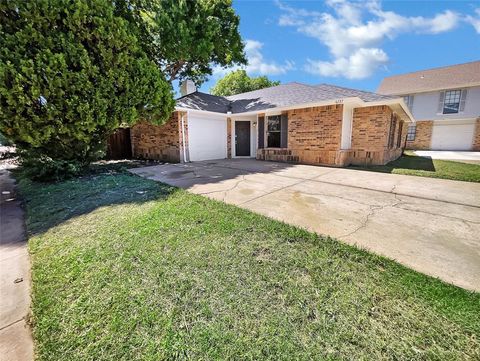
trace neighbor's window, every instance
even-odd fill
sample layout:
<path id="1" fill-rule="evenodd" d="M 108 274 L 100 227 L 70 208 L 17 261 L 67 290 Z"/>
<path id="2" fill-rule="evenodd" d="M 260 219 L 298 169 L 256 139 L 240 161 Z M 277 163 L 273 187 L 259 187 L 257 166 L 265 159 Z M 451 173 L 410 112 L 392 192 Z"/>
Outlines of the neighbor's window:
<path id="1" fill-rule="evenodd" d="M 406 95 L 402 98 L 404 98 L 404 101 L 411 112 L 413 106 L 413 102 L 414 96 L 412 95 Z"/>
<path id="2" fill-rule="evenodd" d="M 416 132 L 416 125 L 410 125 L 408 126 L 407 137 L 407 141 L 413 141 L 415 140 Z"/>
<path id="3" fill-rule="evenodd" d="M 267 147 L 272 148 L 280 148 L 281 146 L 281 117 L 280 115 L 276 115 L 274 116 L 268 116 L 267 131 Z"/>
<path id="4" fill-rule="evenodd" d="M 450 91 L 446 91 L 445 94 L 443 109 L 443 114 L 449 114 L 458 113 L 459 111 L 460 102 L 461 96 L 461 90 L 452 90 Z"/>

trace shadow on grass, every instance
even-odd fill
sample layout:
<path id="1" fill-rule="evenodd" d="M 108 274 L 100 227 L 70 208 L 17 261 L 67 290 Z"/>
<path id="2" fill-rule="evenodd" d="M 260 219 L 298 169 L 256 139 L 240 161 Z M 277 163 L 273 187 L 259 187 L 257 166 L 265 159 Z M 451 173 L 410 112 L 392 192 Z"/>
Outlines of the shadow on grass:
<path id="1" fill-rule="evenodd" d="M 432 159 L 433 158 L 427 157 L 414 156 L 405 154 L 399 158 L 385 165 L 371 166 L 362 167 L 360 166 L 354 166 L 351 168 L 365 168 L 383 172 L 388 173 L 393 173 L 394 170 L 400 168 L 405 169 L 416 171 L 421 171 L 436 172 L 436 169 Z"/>
<path id="2" fill-rule="evenodd" d="M 128 161 L 93 165 L 87 174 L 80 177 L 64 181 L 52 183 L 37 183 L 21 177 L 21 172 L 16 172 L 20 193 L 27 210 L 27 217 L 26 222 L 29 235 L 41 233 L 74 217 L 89 213 L 101 207 L 119 204 L 132 203 L 140 204 L 153 200 L 166 199 L 178 190 L 174 187 L 142 178 L 125 171 L 135 165 Z"/>
<path id="3" fill-rule="evenodd" d="M 73 217 L 88 213 L 100 207 L 116 204 L 131 203 L 142 203 L 156 199 L 165 199 L 178 190 L 178 188 L 141 177 L 126 171 L 132 168 L 163 164 L 155 161 L 122 160 L 118 161 L 103 161 L 92 164 L 84 176 L 54 183 L 36 183 L 22 177 L 22 170 L 16 171 L 16 177 L 19 181 L 19 187 L 27 209 L 27 229 L 30 234 L 36 234 L 41 233 Z M 173 178 L 185 178 L 193 184 L 217 183 L 254 172 L 269 173 L 279 171 L 293 166 L 292 164 L 267 162 L 258 163 L 254 162 L 245 169 L 223 167 L 221 171 L 212 169 L 212 165 L 217 165 L 216 160 L 210 164 L 206 161 L 201 167 L 204 174 L 200 175 L 196 173 L 195 167 L 188 165 L 180 165 L 177 172 L 172 172 Z M 144 176 L 149 173 L 149 168 L 145 167 L 139 174 Z"/>

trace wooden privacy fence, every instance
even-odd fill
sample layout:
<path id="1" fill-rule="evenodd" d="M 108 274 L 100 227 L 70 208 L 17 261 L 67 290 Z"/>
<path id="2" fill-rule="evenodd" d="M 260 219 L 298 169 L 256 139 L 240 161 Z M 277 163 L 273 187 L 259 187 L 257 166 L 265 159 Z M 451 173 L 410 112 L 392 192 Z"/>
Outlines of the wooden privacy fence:
<path id="1" fill-rule="evenodd" d="M 130 128 L 118 128 L 115 133 L 110 136 L 107 141 L 107 159 L 132 159 L 132 151 L 130 135 Z"/>

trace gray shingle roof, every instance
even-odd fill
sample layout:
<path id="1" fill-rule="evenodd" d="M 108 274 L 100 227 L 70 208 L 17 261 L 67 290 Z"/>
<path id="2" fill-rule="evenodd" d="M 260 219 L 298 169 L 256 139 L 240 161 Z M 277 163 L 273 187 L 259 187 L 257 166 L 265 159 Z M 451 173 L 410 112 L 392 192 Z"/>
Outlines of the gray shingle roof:
<path id="1" fill-rule="evenodd" d="M 177 99 L 175 104 L 180 107 L 189 109 L 209 111 L 211 112 L 226 113 L 230 110 L 230 101 L 223 97 L 208 94 L 197 91 Z"/>
<path id="2" fill-rule="evenodd" d="M 392 94 L 403 95 L 412 94 L 417 92 L 421 92 L 452 88 L 473 86 L 480 84 L 480 61 L 473 62 L 425 70 L 384 78 L 377 91 L 383 94 Z"/>
<path id="3" fill-rule="evenodd" d="M 294 82 L 276 86 L 239 94 L 227 97 L 220 97 L 198 92 L 193 93 L 177 100 L 177 106 L 185 108 L 209 111 L 223 113 L 230 111 L 233 113 L 240 113 L 254 111 L 260 111 L 278 107 L 286 107 L 298 105 L 346 98 L 351 97 L 358 97 L 366 102 L 377 101 L 395 98 L 389 96 L 381 95 L 369 92 L 346 88 L 325 84 L 314 86 Z"/>

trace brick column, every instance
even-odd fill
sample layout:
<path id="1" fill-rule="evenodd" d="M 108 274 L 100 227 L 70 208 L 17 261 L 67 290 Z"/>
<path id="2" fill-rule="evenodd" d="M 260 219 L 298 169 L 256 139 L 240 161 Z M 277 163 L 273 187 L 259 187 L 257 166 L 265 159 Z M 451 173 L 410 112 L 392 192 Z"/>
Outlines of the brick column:
<path id="1" fill-rule="evenodd" d="M 477 118 L 475 128 L 473 141 L 472 150 L 475 151 L 480 151 L 480 118 Z"/>

